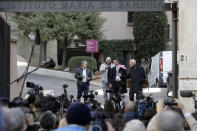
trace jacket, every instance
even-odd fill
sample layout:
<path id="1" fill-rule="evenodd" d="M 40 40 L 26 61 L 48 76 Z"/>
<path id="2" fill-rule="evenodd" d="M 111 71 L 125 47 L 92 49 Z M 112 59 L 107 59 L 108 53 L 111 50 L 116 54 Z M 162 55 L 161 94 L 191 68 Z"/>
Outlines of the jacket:
<path id="1" fill-rule="evenodd" d="M 77 85 L 78 87 L 82 86 L 82 82 L 83 76 L 82 78 L 83 74 L 83 69 L 82 68 L 78 68 L 75 73 L 75 77 L 77 80 Z M 92 79 L 92 74 L 91 70 L 87 68 L 86 71 L 86 73 L 87 79 L 91 79 L 86 81 L 88 82 L 89 85 L 89 81 L 93 80 Z"/>
<path id="2" fill-rule="evenodd" d="M 53 131 L 88 131 L 86 129 L 80 126 L 76 125 L 69 125 L 71 126 L 66 126 L 62 128 L 59 128 Z"/>
<path id="3" fill-rule="evenodd" d="M 118 92 L 116 91 L 120 91 L 120 93 L 127 93 L 126 82 L 127 78 L 127 74 L 126 70 L 120 67 L 119 72 L 121 75 L 120 80 L 121 78 L 121 81 L 117 83 L 116 80 L 116 76 L 117 72 L 116 71 L 116 67 L 113 67 L 110 72 L 110 73 L 109 77 L 110 75 L 109 82 L 111 85 L 112 83 L 112 87 L 113 91 Z"/>
<path id="4" fill-rule="evenodd" d="M 145 78 L 145 74 L 144 70 L 141 66 L 137 65 L 133 66 L 135 67 L 130 68 L 128 75 L 127 79 L 128 78 L 129 79 L 130 77 L 130 89 L 131 89 L 135 92 L 142 91 L 142 85 L 144 82 Z"/>
<path id="5" fill-rule="evenodd" d="M 102 77 L 101 78 L 103 82 L 107 83 L 109 80 L 108 81 L 109 75 L 110 70 L 114 67 L 114 64 L 111 63 L 110 67 L 107 69 L 105 69 L 106 65 L 106 63 L 102 63 L 104 64 L 101 64 L 99 71 L 102 72 Z"/>

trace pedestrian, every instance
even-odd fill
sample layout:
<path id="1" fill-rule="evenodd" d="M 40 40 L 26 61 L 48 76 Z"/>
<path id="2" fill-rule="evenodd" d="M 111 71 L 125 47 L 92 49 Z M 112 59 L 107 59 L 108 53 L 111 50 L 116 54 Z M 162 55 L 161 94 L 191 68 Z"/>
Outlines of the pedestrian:
<path id="1" fill-rule="evenodd" d="M 111 62 L 111 58 L 109 56 L 108 58 L 107 56 L 106 61 L 105 63 L 101 64 L 100 69 L 101 74 L 102 72 L 102 79 L 101 77 L 102 81 L 102 86 L 104 97 L 104 101 L 108 100 L 108 94 L 106 92 L 109 86 L 109 76 L 108 78 L 109 74 L 109 73 L 114 66 L 115 65 Z"/>
<path id="2" fill-rule="evenodd" d="M 109 76 L 111 78 L 109 79 L 111 84 L 112 84 L 112 89 L 114 93 L 118 93 L 116 92 L 123 93 L 127 93 L 126 83 L 127 75 L 126 68 L 123 66 L 119 64 L 119 60 L 118 59 L 114 60 L 114 64 L 116 66 L 112 68 Z"/>
<path id="3" fill-rule="evenodd" d="M 75 73 L 75 77 L 77 80 L 77 85 L 78 91 L 77 98 L 79 101 L 81 97 L 84 92 L 84 96 L 88 96 L 89 89 L 89 85 L 90 83 L 88 82 L 92 80 L 92 74 L 91 70 L 87 68 L 88 66 L 88 65 L 87 61 L 82 61 L 81 66 L 82 64 L 81 68 L 78 68 Z M 83 98 L 86 100 L 84 101 L 87 101 L 87 97 Z"/>
<path id="4" fill-rule="evenodd" d="M 136 94 L 136 99 L 138 100 L 143 96 L 142 89 L 143 84 L 145 79 L 145 74 L 144 70 L 140 65 L 136 64 L 136 60 L 135 59 L 131 59 L 130 62 L 130 69 L 128 75 L 127 79 L 128 78 L 130 78 L 130 89 L 129 96 L 131 101 L 134 101 L 134 94 Z"/>

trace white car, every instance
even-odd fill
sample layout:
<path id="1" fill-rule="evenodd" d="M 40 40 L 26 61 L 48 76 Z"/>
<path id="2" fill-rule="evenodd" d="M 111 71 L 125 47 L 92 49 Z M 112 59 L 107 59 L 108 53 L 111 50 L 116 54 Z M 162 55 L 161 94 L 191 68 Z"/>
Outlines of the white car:
<path id="1" fill-rule="evenodd" d="M 172 51 L 162 51 L 160 52 L 151 58 L 150 64 L 149 67 L 149 72 L 148 77 L 149 87 L 156 87 L 154 86 L 161 87 L 166 87 L 167 85 L 168 72 L 172 71 Z"/>

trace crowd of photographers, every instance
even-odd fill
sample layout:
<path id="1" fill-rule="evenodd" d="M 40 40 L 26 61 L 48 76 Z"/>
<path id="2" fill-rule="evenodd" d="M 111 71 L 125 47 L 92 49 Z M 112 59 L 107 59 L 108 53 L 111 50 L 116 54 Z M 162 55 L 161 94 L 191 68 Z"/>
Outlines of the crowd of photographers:
<path id="1" fill-rule="evenodd" d="M 66 89 L 68 85 L 63 85 L 64 91 L 62 95 L 57 97 L 51 96 L 44 96 L 42 92 L 42 87 L 28 82 L 26 86 L 32 88 L 23 99 L 17 97 L 11 102 L 3 98 L 0 100 L 1 104 L 0 113 L 0 131 L 74 131 L 197 131 L 197 120 L 196 122 L 197 113 L 190 113 L 184 105 L 179 100 L 171 98 L 160 100 L 156 102 L 150 97 L 144 97 L 142 93 L 142 87 L 144 79 L 144 72 L 139 65 L 138 67 L 135 60 L 130 61 L 131 70 L 127 74 L 125 67 L 119 64 L 119 60 L 115 60 L 113 64 L 111 63 L 111 59 L 107 57 L 106 63 L 102 64 L 100 70 L 103 74 L 102 79 L 102 86 L 104 94 L 104 98 L 105 102 L 103 108 L 99 102 L 95 100 L 95 96 L 97 93 L 93 91 L 89 91 L 89 82 L 92 78 L 91 70 L 87 69 L 87 62 L 82 62 L 82 68 L 76 70 L 75 76 L 78 80 L 77 83 L 78 89 L 76 101 L 72 95 L 68 98 Z M 129 100 L 127 100 L 123 94 L 127 92 L 126 83 L 126 79 L 131 79 L 131 86 L 129 94 Z"/>
<path id="2" fill-rule="evenodd" d="M 136 102 L 128 101 L 125 105 L 124 111 L 120 112 L 116 112 L 113 104 L 107 99 L 105 103 L 103 108 L 98 105 L 94 108 L 90 103 L 84 102 L 83 98 L 79 101 L 75 101 L 71 103 L 67 108 L 64 108 L 64 112 L 62 116 L 60 115 L 59 108 L 54 102 L 50 102 L 51 106 L 43 107 L 43 102 L 40 95 L 38 95 L 27 100 L 23 100 L 19 98 L 14 99 L 11 103 L 8 103 L 3 100 L 2 101 L 1 113 L 0 118 L 1 118 L 0 127 L 1 131 L 49 131 L 53 130 L 58 131 L 147 131 L 187 131 L 185 130 L 196 131 L 197 129 L 197 123 L 195 119 L 196 113 L 192 114 L 188 112 L 182 103 L 178 100 L 174 100 L 174 103 L 165 103 L 166 100 L 159 100 L 156 104 L 155 108 L 151 107 L 148 100 L 144 100 L 144 102 Z M 142 108 L 143 105 L 146 105 L 146 108 Z M 56 108 L 52 110 L 50 108 Z"/>

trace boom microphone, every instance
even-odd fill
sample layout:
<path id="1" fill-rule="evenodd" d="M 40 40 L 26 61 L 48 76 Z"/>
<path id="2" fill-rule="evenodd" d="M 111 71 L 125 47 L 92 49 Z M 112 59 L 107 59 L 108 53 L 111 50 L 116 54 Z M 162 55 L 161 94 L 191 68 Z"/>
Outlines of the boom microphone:
<path id="1" fill-rule="evenodd" d="M 186 90 L 184 91 L 180 91 L 181 98 L 182 97 L 192 97 L 196 95 L 192 93 L 194 92 Z"/>

